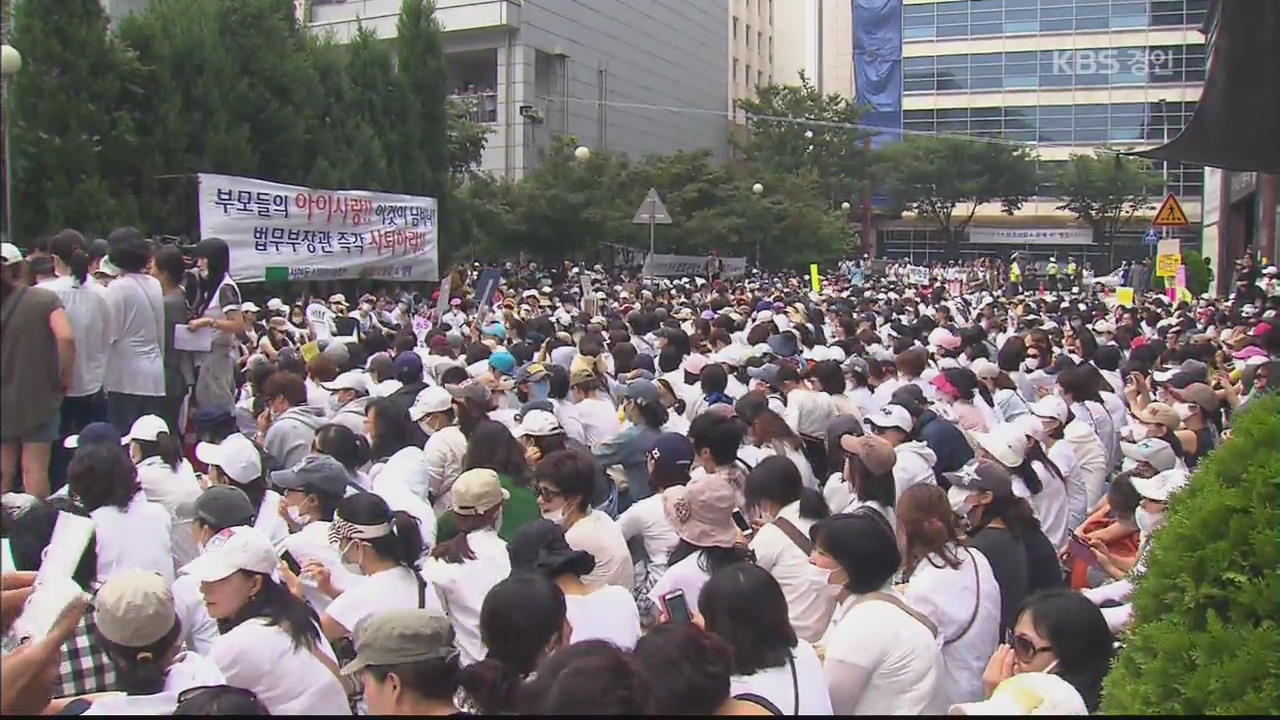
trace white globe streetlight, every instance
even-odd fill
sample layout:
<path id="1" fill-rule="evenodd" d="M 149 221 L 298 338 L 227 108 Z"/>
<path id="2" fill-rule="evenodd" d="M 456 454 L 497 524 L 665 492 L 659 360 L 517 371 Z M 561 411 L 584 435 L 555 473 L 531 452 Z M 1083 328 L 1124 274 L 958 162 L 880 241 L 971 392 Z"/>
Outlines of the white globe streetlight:
<path id="1" fill-rule="evenodd" d="M 813 131 L 811 130 L 806 130 L 804 133 L 804 137 L 807 139 L 812 139 L 814 135 Z"/>
<path id="2" fill-rule="evenodd" d="M 758 195 L 762 194 L 764 190 L 764 187 L 761 183 L 757 182 L 752 185 L 751 189 L 754 194 Z"/>
<path id="3" fill-rule="evenodd" d="M 574 151 L 574 156 L 576 160 L 585 162 L 591 157 L 591 150 L 586 146 L 578 146 Z"/>
<path id="4" fill-rule="evenodd" d="M 847 201 L 843 201 L 840 206 L 843 211 L 847 212 L 852 208 L 851 204 Z"/>
<path id="5" fill-rule="evenodd" d="M 20 70 L 22 63 L 22 58 L 20 52 L 15 48 L 6 44 L 0 47 L 0 75 L 7 77 L 14 75 Z"/>

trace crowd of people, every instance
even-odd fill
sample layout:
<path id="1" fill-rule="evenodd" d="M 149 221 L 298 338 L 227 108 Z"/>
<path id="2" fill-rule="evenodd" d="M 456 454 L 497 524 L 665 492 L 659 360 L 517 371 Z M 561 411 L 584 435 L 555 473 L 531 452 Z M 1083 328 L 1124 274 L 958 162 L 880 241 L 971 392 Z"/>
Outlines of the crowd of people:
<path id="1" fill-rule="evenodd" d="M 861 259 L 843 263 L 814 291 L 807 276 L 785 272 L 728 278 L 711 262 L 705 278 L 654 278 L 571 264 L 507 264 L 492 297 L 475 295 L 480 267 L 457 266 L 436 295 L 406 287 L 273 296 L 236 283 L 226 242 L 209 238 L 190 248 L 154 244 L 128 227 L 94 243 L 67 229 L 25 253 L 5 244 L 0 279 L 3 404 L 4 683 L 4 713 L 121 714 L 975 714 L 1087 714 L 1099 709 L 1104 677 L 1135 616 L 1130 600 L 1169 511 L 1206 456 L 1231 439 L 1232 417 L 1280 384 L 1280 292 L 1259 282 L 1230 296 L 1175 303 L 1150 293 L 1130 307 L 1066 281 L 1053 293 L 1013 288 L 998 263 L 989 279 L 875 270 Z"/>

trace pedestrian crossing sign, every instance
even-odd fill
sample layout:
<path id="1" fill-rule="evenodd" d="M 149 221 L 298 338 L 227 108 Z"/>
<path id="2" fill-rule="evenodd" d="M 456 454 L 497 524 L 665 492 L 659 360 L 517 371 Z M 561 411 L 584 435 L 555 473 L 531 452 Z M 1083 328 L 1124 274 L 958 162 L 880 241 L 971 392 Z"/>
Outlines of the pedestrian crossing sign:
<path id="1" fill-rule="evenodd" d="M 1169 193 L 1161 205 L 1152 222 L 1152 226 L 1163 227 L 1177 227 L 1189 225 L 1189 221 L 1174 193 Z"/>

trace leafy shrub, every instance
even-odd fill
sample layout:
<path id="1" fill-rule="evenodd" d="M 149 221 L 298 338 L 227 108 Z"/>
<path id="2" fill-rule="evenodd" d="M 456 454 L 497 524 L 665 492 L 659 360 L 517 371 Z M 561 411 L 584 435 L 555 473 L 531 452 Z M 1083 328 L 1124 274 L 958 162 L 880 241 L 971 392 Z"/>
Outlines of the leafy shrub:
<path id="1" fill-rule="evenodd" d="M 1198 296 L 1208 291 L 1209 285 L 1208 271 L 1204 263 L 1203 257 L 1199 251 L 1189 250 L 1183 254 L 1183 263 L 1186 267 L 1186 280 L 1188 290 L 1194 295 Z"/>
<path id="2" fill-rule="evenodd" d="M 1246 714 L 1270 716 L 1280 715 L 1280 640 L 1277 620 L 1280 616 L 1276 498 L 1280 474 L 1280 394 L 1254 400 L 1234 421 L 1233 438 L 1203 461 L 1188 488 L 1174 498 L 1169 509 L 1168 523 L 1155 539 L 1146 573 L 1133 597 L 1137 619 L 1105 684 L 1103 711 L 1110 714 Z"/>

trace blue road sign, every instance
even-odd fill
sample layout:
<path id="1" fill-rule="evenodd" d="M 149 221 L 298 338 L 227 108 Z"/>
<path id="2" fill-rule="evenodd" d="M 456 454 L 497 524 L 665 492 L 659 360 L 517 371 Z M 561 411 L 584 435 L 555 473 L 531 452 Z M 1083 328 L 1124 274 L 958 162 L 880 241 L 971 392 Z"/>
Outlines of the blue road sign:
<path id="1" fill-rule="evenodd" d="M 1144 237 L 1143 244 L 1146 245 L 1156 245 L 1159 243 L 1160 237 L 1156 230 L 1153 228 L 1148 230 Z"/>

